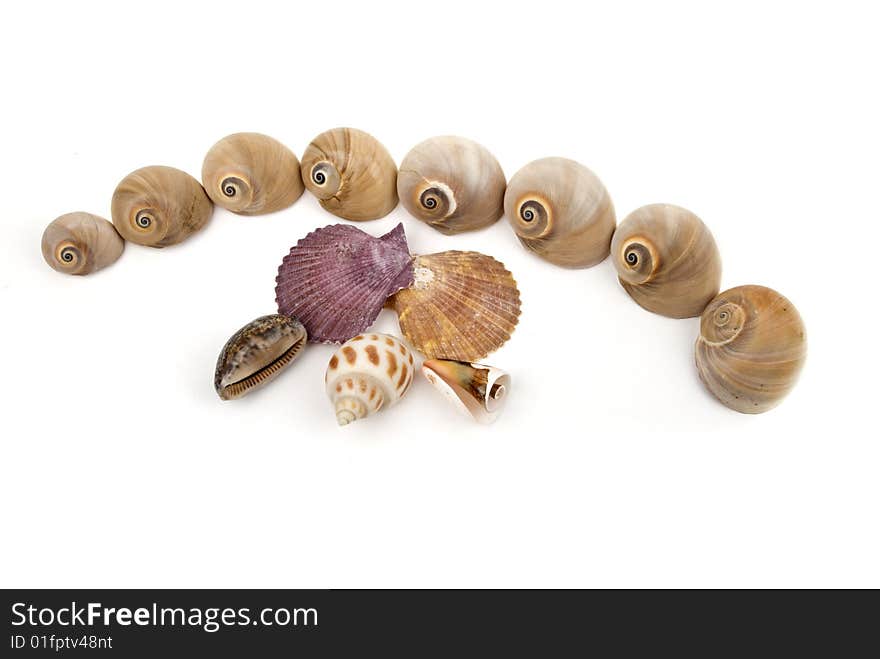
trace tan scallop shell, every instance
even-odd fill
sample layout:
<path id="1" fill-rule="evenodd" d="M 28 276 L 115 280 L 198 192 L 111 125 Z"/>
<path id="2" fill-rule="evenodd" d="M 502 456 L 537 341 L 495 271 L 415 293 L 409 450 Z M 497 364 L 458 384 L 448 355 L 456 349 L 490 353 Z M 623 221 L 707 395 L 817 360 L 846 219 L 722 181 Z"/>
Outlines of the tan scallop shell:
<path id="1" fill-rule="evenodd" d="M 428 139 L 414 147 L 402 161 L 397 181 L 397 189 L 401 202 L 410 214 L 443 233 L 449 235 L 490 226 L 502 216 L 506 180 L 500 164 L 486 148 L 475 142 L 461 137 L 443 136 Z"/>
<path id="2" fill-rule="evenodd" d="M 683 208 L 668 204 L 654 204 L 639 208 L 624 219 L 615 231 L 611 247 L 611 252 L 621 285 L 634 300 L 645 309 L 671 318 L 686 318 L 700 315 L 707 305 L 719 292 L 721 277 L 721 258 L 712 234 L 703 222 L 694 214 Z"/>
<path id="3" fill-rule="evenodd" d="M 75 275 L 86 275 L 114 263 L 121 255 L 124 249 L 124 242 L 112 224 L 107 220 L 98 216 L 83 212 L 74 212 L 60 216 L 48 225 L 43 234 L 41 246 L 44 259 L 55 271 Z"/>
<path id="4" fill-rule="evenodd" d="M 292 151 L 275 139 L 259 133 L 236 133 L 223 138 L 210 149 L 204 160 L 202 170 L 202 181 L 207 194 L 216 205 L 241 215 L 257 215 L 275 212 L 291 206 L 301 195 L 304 189 L 301 177 L 299 160 Z"/>
<path id="5" fill-rule="evenodd" d="M 806 357 L 806 338 L 804 324 L 797 310 L 789 300 L 772 289 L 761 286 L 746 285 L 724 291 L 708 304 L 701 317 L 699 337 L 695 347 L 695 359 L 700 378 L 711 392 L 726 406 L 743 413 L 762 413 L 778 405 L 796 383 Z"/>
<path id="6" fill-rule="evenodd" d="M 213 205 L 200 183 L 186 172 L 168 166 L 148 166 L 132 172 L 119 183 L 114 192 L 111 205 L 113 223 L 122 237 L 137 244 L 154 247 L 164 247 L 179 243 L 203 227 L 212 215 Z"/>
<path id="7" fill-rule="evenodd" d="M 330 359 L 325 375 L 326 392 L 333 405 L 338 424 L 341 426 L 366 417 L 395 404 L 407 393 L 411 384 L 415 367 L 412 353 L 398 338 L 385 334 L 363 334 L 353 338 L 341 346 Z"/>
<path id="8" fill-rule="evenodd" d="M 377 219 L 385 216 L 395 208 L 398 202 L 396 183 L 397 167 L 387 149 L 377 140 L 366 132 L 351 128 L 337 128 L 322 133 L 311 142 L 303 154 L 301 169 L 302 179 L 305 185 L 319 200 L 323 208 L 337 216 L 354 221 L 363 221 Z"/>
<path id="9" fill-rule="evenodd" d="M 605 187 L 592 171 L 577 162 L 563 158 L 554 157 L 533 161 L 518 171 L 509 181 L 504 199 L 505 214 L 524 247 L 556 265 L 574 268 L 590 267 L 600 262 L 608 256 L 611 241 L 615 226 L 615 214 L 613 205 Z"/>
<path id="10" fill-rule="evenodd" d="M 401 331 L 410 344 L 428 358 L 474 362 L 501 347 L 509 338 L 517 323 L 520 312 L 520 297 L 515 280 L 503 264 L 491 257 L 477 252 L 448 251 L 439 253 L 414 257 L 414 283 L 410 288 L 401 290 L 389 299 L 389 304 L 398 314 Z"/>

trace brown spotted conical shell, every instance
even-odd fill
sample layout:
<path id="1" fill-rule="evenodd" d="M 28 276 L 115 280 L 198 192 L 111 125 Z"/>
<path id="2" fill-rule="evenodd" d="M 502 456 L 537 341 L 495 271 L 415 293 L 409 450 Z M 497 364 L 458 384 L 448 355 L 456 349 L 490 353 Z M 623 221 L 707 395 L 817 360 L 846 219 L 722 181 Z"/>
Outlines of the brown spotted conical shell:
<path id="1" fill-rule="evenodd" d="M 200 183 L 187 173 L 175 168 L 163 166 L 150 166 L 136 170 L 124 178 L 115 189 L 111 203 L 112 220 L 120 235 L 127 240 L 142 245 L 160 248 L 179 243 L 203 227 L 212 216 L 213 204 Z"/>
<path id="2" fill-rule="evenodd" d="M 477 252 L 447 251 L 416 257 L 414 263 L 414 284 L 390 297 L 389 304 L 398 314 L 401 331 L 410 344 L 428 358 L 473 362 L 500 348 L 509 338 L 517 323 L 520 312 L 520 297 L 514 278 L 502 263 L 489 256 Z"/>
<path id="3" fill-rule="evenodd" d="M 787 298 L 766 286 L 746 285 L 724 291 L 711 301 L 702 314 L 700 322 L 700 334 L 695 347 L 695 359 L 700 378 L 711 392 L 726 406 L 743 413 L 762 413 L 778 405 L 795 385 L 806 358 L 806 336 L 804 324 L 796 308 Z"/>
<path id="4" fill-rule="evenodd" d="M 398 338 L 385 334 L 363 334 L 353 338 L 341 346 L 330 359 L 325 376 L 326 392 L 332 403 L 338 424 L 344 425 L 371 415 L 398 402 L 407 392 L 411 384 L 415 367 L 412 353 Z"/>
<path id="5" fill-rule="evenodd" d="M 43 256 L 47 263 L 58 272 L 75 275 L 86 275 L 114 263 L 121 255 L 124 249 L 124 242 L 112 224 L 107 220 L 98 216 L 83 212 L 74 212 L 60 216 L 48 225 L 43 234 L 41 245 Z"/>

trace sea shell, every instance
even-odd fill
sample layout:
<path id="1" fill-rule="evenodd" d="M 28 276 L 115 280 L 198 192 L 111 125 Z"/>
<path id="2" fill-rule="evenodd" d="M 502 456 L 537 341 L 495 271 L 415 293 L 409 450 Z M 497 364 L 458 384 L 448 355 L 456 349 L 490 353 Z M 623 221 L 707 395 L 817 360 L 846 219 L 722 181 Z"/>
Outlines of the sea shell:
<path id="1" fill-rule="evenodd" d="M 163 247 L 179 243 L 204 226 L 212 215 L 213 205 L 200 183 L 187 173 L 171 167 L 161 166 L 150 166 L 136 170 L 124 178 L 117 186 L 112 197 L 111 208 L 113 223 L 122 237 L 137 244 L 154 247 Z"/>
<path id="2" fill-rule="evenodd" d="M 367 334 L 354 337 L 337 350 L 329 361 L 325 376 L 326 391 L 334 407 L 337 422 L 341 426 L 366 417 L 395 404 L 405 395 L 411 384 L 415 367 L 412 353 L 398 338 L 385 334 Z"/>
<path id="3" fill-rule="evenodd" d="M 43 257 L 52 268 L 59 272 L 75 275 L 86 275 L 114 263 L 121 255 L 124 249 L 124 242 L 112 224 L 107 220 L 98 216 L 83 212 L 73 212 L 58 217 L 48 225 L 43 234 L 41 244 Z"/>
<path id="4" fill-rule="evenodd" d="M 368 329 L 374 322 L 389 295 L 413 283 L 413 267 L 402 223 L 378 239 L 354 227 L 346 225 L 333 225 L 314 231 L 298 242 L 283 260 L 276 279 L 276 301 L 281 314 L 296 316 L 306 326 L 311 342 L 340 343 Z"/>
<path id="5" fill-rule="evenodd" d="M 701 316 L 699 337 L 695 347 L 695 359 L 700 378 L 711 392 L 726 406 L 743 413 L 762 413 L 778 405 L 794 386 L 805 361 L 806 353 L 805 327 L 797 310 L 789 300 L 772 289 L 761 286 L 746 285 L 724 291 L 711 301 Z"/>
<path id="6" fill-rule="evenodd" d="M 307 341 L 307 331 L 297 319 L 282 315 L 273 314 L 260 317 L 244 326 L 229 339 L 221 351 L 216 365 L 214 381 L 215 388 L 221 399 L 227 400 L 238 398 L 271 381 L 300 355 Z"/>
<path id="7" fill-rule="evenodd" d="M 206 192 L 216 205 L 241 215 L 256 215 L 270 213 L 289 207 L 300 197 L 304 189 L 301 177 L 299 160 L 293 152 L 275 139 L 259 133 L 236 133 L 223 138 L 210 149 L 203 162 L 202 179 Z"/>
<path id="8" fill-rule="evenodd" d="M 510 376 L 502 370 L 486 365 L 448 360 L 432 360 L 424 361 L 421 371 L 428 381 L 462 413 L 482 423 L 492 423 L 501 412 L 510 392 L 511 380 Z"/>
<path id="9" fill-rule="evenodd" d="M 361 221 L 377 219 L 385 216 L 395 208 L 398 202 L 396 185 L 397 169 L 394 161 L 385 147 L 368 133 L 352 128 L 336 128 L 323 133 L 312 140 L 302 156 L 301 173 L 304 184 L 319 200 L 323 208 L 337 216 L 350 220 Z"/>
<path id="10" fill-rule="evenodd" d="M 491 257 L 477 252 L 447 251 L 439 253 L 415 257 L 414 266 L 414 284 L 391 297 L 388 304 L 398 313 L 401 331 L 410 344 L 427 357 L 470 362 L 476 361 L 502 346 L 509 338 L 517 323 L 520 312 L 520 299 L 515 280 L 503 264 Z"/>
<path id="11" fill-rule="evenodd" d="M 509 181 L 504 200 L 505 212 L 521 243 L 539 256 L 557 265 L 574 268 L 590 267 L 600 262 L 608 256 L 611 241 L 615 226 L 615 214 L 613 205 L 605 187 L 592 171 L 575 161 L 555 157 L 537 160 L 524 166 Z"/>
<path id="12" fill-rule="evenodd" d="M 614 264 L 621 284 L 630 296 L 645 309 L 671 318 L 686 318 L 700 315 L 707 305 L 720 291 L 721 261 L 719 252 L 711 232 L 699 218 L 688 210 L 669 204 L 654 204 L 639 208 L 624 219 L 615 231 L 611 247 Z"/>
<path id="13" fill-rule="evenodd" d="M 443 233 L 449 235 L 482 228 L 491 225 L 501 217 L 504 211 L 503 204 L 506 181 L 502 168 L 493 155 L 482 145 L 462 137 L 444 136 L 431 138 L 415 146 L 402 161 L 397 181 L 397 189 L 401 202 L 410 214 Z"/>

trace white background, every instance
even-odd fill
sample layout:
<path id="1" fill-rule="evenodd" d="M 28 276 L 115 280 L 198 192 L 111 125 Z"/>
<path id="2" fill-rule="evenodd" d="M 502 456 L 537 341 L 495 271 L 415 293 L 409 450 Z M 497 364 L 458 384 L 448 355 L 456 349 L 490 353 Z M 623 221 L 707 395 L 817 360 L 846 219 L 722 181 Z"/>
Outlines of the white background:
<path id="1" fill-rule="evenodd" d="M 878 96 L 878 20 L 870 3 L 556 3 L 345 3 L 14 3 L 4 11 L 2 31 L 0 314 L 2 428 L 0 586 L 300 587 L 437 586 L 879 586 L 877 394 Z M 446 238 L 398 210 L 361 228 L 377 236 L 403 220 L 413 252 L 478 249 L 506 262 L 522 288 L 523 315 L 511 341 L 486 361 L 511 372 L 515 386 L 504 416 L 488 429 L 467 421 L 419 379 L 399 406 L 343 429 L 337 428 L 321 382 L 332 348 L 315 345 L 270 387 L 241 401 L 220 402 L 211 386 L 215 359 L 226 338 L 251 318 L 273 311 L 275 270 L 290 246 L 315 227 L 335 222 L 307 192 L 290 210 L 248 219 L 217 210 L 205 230 L 180 246 L 160 251 L 129 245 L 119 263 L 91 277 L 64 277 L 46 266 L 39 251 L 43 226 L 63 212 L 83 210 L 106 215 L 118 179 L 141 165 L 169 164 L 199 175 L 203 154 L 218 138 L 240 130 L 265 131 L 301 153 L 311 137 L 338 124 L 364 128 L 384 142 L 398 163 L 414 144 L 434 134 L 459 134 L 478 140 L 496 154 L 508 176 L 533 159 L 554 154 L 578 159 L 606 183 L 621 219 L 641 204 L 669 201 L 696 211 L 712 229 L 724 258 L 723 288 L 749 283 L 772 286 L 793 300 L 807 323 L 810 350 L 800 384 L 778 409 L 758 417 L 733 413 L 703 391 L 691 359 L 699 320 L 670 320 L 645 312 L 624 294 L 609 260 L 589 270 L 560 270 L 523 250 L 505 221 L 478 233 Z M 396 333 L 396 318 L 385 310 L 375 328 Z"/>

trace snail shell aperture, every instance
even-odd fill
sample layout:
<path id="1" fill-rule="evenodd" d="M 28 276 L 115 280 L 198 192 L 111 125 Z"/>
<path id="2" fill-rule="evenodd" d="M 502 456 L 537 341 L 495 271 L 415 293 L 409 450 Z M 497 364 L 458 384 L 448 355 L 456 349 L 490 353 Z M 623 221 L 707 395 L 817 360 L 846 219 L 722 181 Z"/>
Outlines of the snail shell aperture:
<path id="1" fill-rule="evenodd" d="M 797 310 L 789 300 L 772 289 L 761 286 L 746 285 L 724 291 L 712 300 L 701 315 L 700 334 L 695 347 L 695 359 L 700 378 L 711 392 L 726 406 L 743 413 L 762 413 L 778 405 L 794 386 L 805 361 L 806 353 L 805 327 Z"/>
<path id="2" fill-rule="evenodd" d="M 215 389 L 222 400 L 229 400 L 238 398 L 271 381 L 300 355 L 307 341 L 306 330 L 297 319 L 277 314 L 260 317 L 244 326 L 229 339 L 221 351 L 216 365 L 214 381 Z"/>
<path id="3" fill-rule="evenodd" d="M 712 234 L 698 217 L 686 209 L 667 204 L 653 204 L 638 209 L 626 217 L 615 230 L 611 246 L 612 257 L 621 284 L 634 301 L 647 310 L 673 318 L 698 317 L 720 289 L 721 271 L 720 255 Z"/>
<path id="4" fill-rule="evenodd" d="M 43 234 L 41 246 L 44 259 L 55 270 L 66 274 L 86 275 L 114 263 L 121 255 L 124 249 L 124 242 L 112 224 L 107 220 L 98 216 L 83 212 L 74 212 L 60 216 L 48 225 Z"/>
<path id="5" fill-rule="evenodd" d="M 528 249 L 545 259 L 557 265 L 574 268 L 591 267 L 607 257 L 615 224 L 615 214 L 612 202 L 605 187 L 593 172 L 579 163 L 563 158 L 553 157 L 533 161 L 518 171 L 509 181 L 504 200 L 505 212 L 521 243 Z"/>
<path id="6" fill-rule="evenodd" d="M 424 362 L 422 366 L 422 373 L 431 385 L 436 389 L 462 413 L 482 423 L 493 423 L 502 410 L 510 392 L 511 382 L 510 376 L 502 370 L 486 365 L 448 360 L 431 359 Z"/>
<path id="7" fill-rule="evenodd" d="M 395 208 L 398 202 L 396 183 L 397 167 L 387 149 L 377 140 L 366 132 L 351 128 L 337 128 L 325 132 L 314 138 L 304 152 L 301 165 L 301 173 L 304 184 L 319 200 L 323 208 L 337 216 L 354 221 L 361 221 L 377 219 L 385 216 Z"/>
<path id="8" fill-rule="evenodd" d="M 179 243 L 203 227 L 212 215 L 213 205 L 200 183 L 186 172 L 167 166 L 150 166 L 136 170 L 124 178 L 115 189 L 111 204 L 112 220 L 120 235 L 127 240 L 142 245 L 154 247 L 163 247 Z"/>
<path id="9" fill-rule="evenodd" d="M 429 139 L 415 146 L 402 161 L 397 181 L 397 189 L 401 202 L 410 214 L 447 235 L 483 228 L 496 222 L 502 215 L 506 180 L 500 164 L 486 148 L 475 142 L 461 137 L 444 136 Z"/>
<path id="10" fill-rule="evenodd" d="M 341 426 L 366 417 L 395 404 L 405 395 L 411 385 L 414 369 L 413 353 L 398 339 L 387 334 L 363 334 L 353 338 L 341 346 L 330 359 L 325 376 L 326 391 L 334 407 L 337 422 Z"/>
<path id="11" fill-rule="evenodd" d="M 206 192 L 216 205 L 241 215 L 254 215 L 270 213 L 289 207 L 300 197 L 304 189 L 301 177 L 299 160 L 291 150 L 273 138 L 257 133 L 236 133 L 223 138 L 210 149 L 203 162 L 202 179 Z"/>

